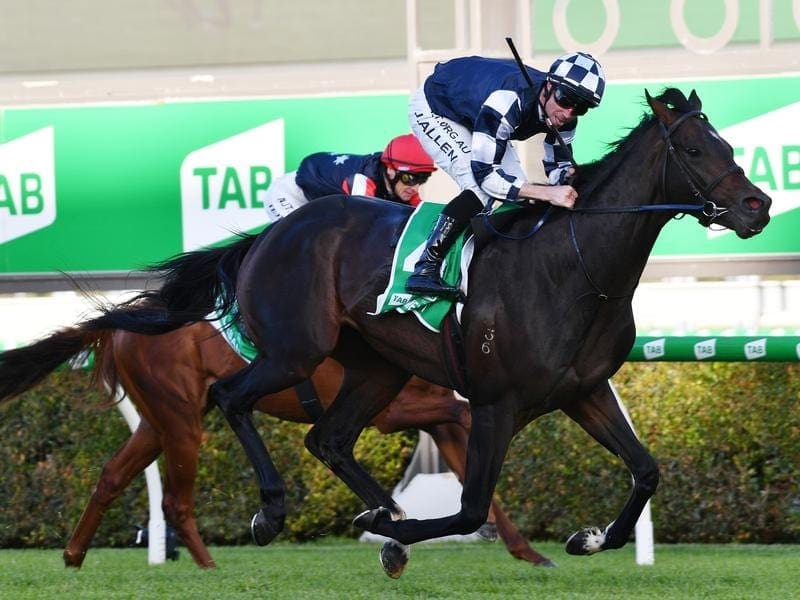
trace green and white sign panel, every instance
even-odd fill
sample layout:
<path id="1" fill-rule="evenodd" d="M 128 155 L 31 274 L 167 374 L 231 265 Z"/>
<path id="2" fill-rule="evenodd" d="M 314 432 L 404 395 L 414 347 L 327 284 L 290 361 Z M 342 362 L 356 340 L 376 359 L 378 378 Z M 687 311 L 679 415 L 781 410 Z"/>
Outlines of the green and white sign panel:
<path id="1" fill-rule="evenodd" d="M 283 118 L 273 121 L 194 151 L 185 158 L 180 168 L 182 233 L 182 248 L 186 250 L 210 245 L 220 240 L 220 228 L 227 232 L 252 230 L 263 226 L 268 219 L 262 199 L 274 177 L 285 173 L 284 128 Z M 260 149 L 257 161 L 253 149 Z"/>
<path id="2" fill-rule="evenodd" d="M 22 273 L 123 271 L 135 269 L 187 250 L 225 241 L 236 231 L 255 231 L 268 222 L 262 199 L 272 180 L 295 167 L 306 154 L 319 151 L 365 153 L 380 150 L 391 137 L 408 131 L 406 94 L 360 96 L 137 104 L 0 110 L 0 275 Z M 800 139 L 800 76 L 725 80 L 669 82 L 687 92 L 696 89 L 712 122 L 735 148 L 736 159 L 752 179 L 774 199 L 773 221 L 763 234 L 746 242 L 732 234 L 702 229 L 690 217 L 669 224 L 654 249 L 655 256 L 800 254 Z M 595 160 L 607 151 L 607 143 L 624 136 L 644 112 L 644 87 L 657 94 L 668 82 L 651 83 L 611 83 L 602 106 L 582 118 L 575 146 L 578 161 Z"/>
<path id="3" fill-rule="evenodd" d="M 655 362 L 661 361 L 676 362 L 753 362 L 800 362 L 800 337 L 794 336 L 700 336 L 656 337 L 638 336 L 628 358 L 629 361 Z"/>
<path id="4" fill-rule="evenodd" d="M 227 240 L 237 231 L 256 231 L 269 222 L 262 199 L 272 180 L 297 166 L 302 157 L 316 151 L 367 153 L 381 150 L 391 137 L 408 132 L 406 94 L 356 96 L 200 102 L 171 102 L 146 104 L 0 110 L 0 274 L 24 273 L 125 271 L 140 268 L 178 253 Z"/>

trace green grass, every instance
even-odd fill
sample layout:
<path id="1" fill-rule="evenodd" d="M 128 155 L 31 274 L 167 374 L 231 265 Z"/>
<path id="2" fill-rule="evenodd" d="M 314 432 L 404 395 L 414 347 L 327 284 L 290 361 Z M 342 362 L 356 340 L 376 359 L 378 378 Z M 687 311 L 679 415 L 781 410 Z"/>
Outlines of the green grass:
<path id="1" fill-rule="evenodd" d="M 497 598 L 598 599 L 673 598 L 780 599 L 797 597 L 800 568 L 800 546 L 773 545 L 657 545 L 655 566 L 636 566 L 633 546 L 589 557 L 566 556 L 560 544 L 538 542 L 535 547 L 558 562 L 558 569 L 536 568 L 511 558 L 500 544 L 474 543 L 419 544 L 413 548 L 411 562 L 400 580 L 385 577 L 377 561 L 378 546 L 346 540 L 330 540 L 302 545 L 278 544 L 266 548 L 232 547 L 211 549 L 220 568 L 205 572 L 196 568 L 183 547 L 179 561 L 148 567 L 146 549 L 92 549 L 80 571 L 63 568 L 60 550 L 0 550 L 0 598 L 150 598 L 344 598 Z"/>

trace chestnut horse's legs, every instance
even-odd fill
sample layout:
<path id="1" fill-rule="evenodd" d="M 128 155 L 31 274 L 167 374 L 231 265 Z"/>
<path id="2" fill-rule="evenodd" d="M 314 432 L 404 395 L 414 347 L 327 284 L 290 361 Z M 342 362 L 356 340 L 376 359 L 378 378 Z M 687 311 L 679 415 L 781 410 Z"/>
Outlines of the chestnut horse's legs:
<path id="1" fill-rule="evenodd" d="M 187 419 L 185 423 L 175 423 L 179 428 L 164 433 L 162 437 L 165 457 L 165 490 L 163 505 L 166 520 L 175 528 L 176 532 L 198 565 L 205 568 L 214 568 L 216 565 L 199 533 L 194 512 L 193 492 L 197 471 L 202 432 L 201 423 Z M 185 424 L 187 431 L 182 429 Z"/>
<path id="2" fill-rule="evenodd" d="M 134 477 L 141 473 L 152 461 L 156 459 L 161 451 L 160 439 L 146 421 L 142 420 L 136 430 L 131 436 L 103 467 L 101 476 L 63 553 L 65 565 L 71 567 L 81 567 L 91 541 L 108 507 L 126 488 Z"/>

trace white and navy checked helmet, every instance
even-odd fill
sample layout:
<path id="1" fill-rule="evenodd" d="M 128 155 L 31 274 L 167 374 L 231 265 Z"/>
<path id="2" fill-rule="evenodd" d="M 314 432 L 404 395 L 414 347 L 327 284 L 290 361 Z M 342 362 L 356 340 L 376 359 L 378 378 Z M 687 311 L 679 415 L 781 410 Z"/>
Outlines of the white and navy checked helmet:
<path id="1" fill-rule="evenodd" d="M 548 80 L 557 85 L 563 86 L 594 108 L 600 104 L 605 89 L 605 76 L 601 65 L 589 54 L 581 52 L 573 52 L 561 56 L 554 61 L 548 72 Z"/>

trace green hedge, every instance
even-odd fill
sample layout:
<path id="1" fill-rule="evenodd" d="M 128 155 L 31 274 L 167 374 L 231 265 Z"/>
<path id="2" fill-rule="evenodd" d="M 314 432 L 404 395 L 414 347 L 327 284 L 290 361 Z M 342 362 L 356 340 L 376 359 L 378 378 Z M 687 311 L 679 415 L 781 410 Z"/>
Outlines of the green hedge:
<path id="1" fill-rule="evenodd" d="M 641 439 L 660 464 L 661 479 L 652 504 L 655 538 L 660 542 L 799 542 L 800 532 L 800 366 L 794 364 L 686 363 L 627 363 L 613 380 Z M 515 521 L 529 537 L 559 540 L 582 525 L 604 525 L 616 516 L 631 490 L 631 479 L 625 467 L 563 414 L 547 415 L 522 431 L 514 441 L 499 483 L 499 492 Z"/>
<path id="2" fill-rule="evenodd" d="M 130 434 L 116 407 L 102 408 L 104 396 L 90 389 L 87 372 L 57 372 L 43 384 L 0 409 L 0 547 L 63 547 L 77 522 L 106 461 Z M 326 535 L 356 535 L 349 521 L 363 509 L 362 503 L 321 464 L 305 450 L 302 439 L 309 426 L 284 422 L 259 414 L 254 418 L 277 466 L 287 484 L 287 523 L 281 539 L 304 540 Z M 258 491 L 253 472 L 242 450 L 219 411 L 213 411 L 205 418 L 206 434 L 202 445 L 195 497 L 199 528 L 205 541 L 211 544 L 251 543 L 248 525 L 253 512 L 258 508 Z M 387 436 L 368 428 L 356 446 L 356 455 L 388 490 L 400 479 L 414 449 L 416 434 L 404 433 Z M 108 510 L 92 545 L 97 546 L 127 546 L 134 540 L 135 525 L 147 526 L 148 510 L 144 477 L 138 477 L 124 494 Z"/>
<path id="3" fill-rule="evenodd" d="M 660 463 L 662 480 L 652 504 L 658 542 L 800 542 L 800 485 L 796 466 L 800 463 L 800 366 L 779 364 L 687 363 L 627 364 L 614 380 L 641 437 Z M 128 437 L 127 427 L 115 408 L 101 408 L 103 396 L 89 390 L 86 372 L 56 373 L 41 386 L 0 409 L 0 547 L 63 547 L 108 457 Z M 581 525 L 603 525 L 616 516 L 630 489 L 630 478 L 624 466 L 563 415 L 557 412 L 527 426 L 513 443 L 497 489 L 505 507 L 528 538 L 562 539 Z M 307 427 L 257 415 L 257 424 L 287 485 L 288 520 L 282 539 L 305 540 L 326 535 L 356 535 L 348 523 L 363 508 L 359 500 L 303 449 L 302 438 Z M 259 498 L 253 475 L 240 447 L 217 410 L 206 418 L 207 434 L 202 447 L 196 497 L 198 521 L 205 541 L 215 544 L 250 543 L 247 524 Z M 358 456 L 389 490 L 405 470 L 416 436 L 408 434 L 385 436 L 368 429 L 357 446 Z M 136 524 L 146 525 L 148 512 L 143 476 L 108 510 L 93 545 L 100 546 L 129 545 Z"/>

